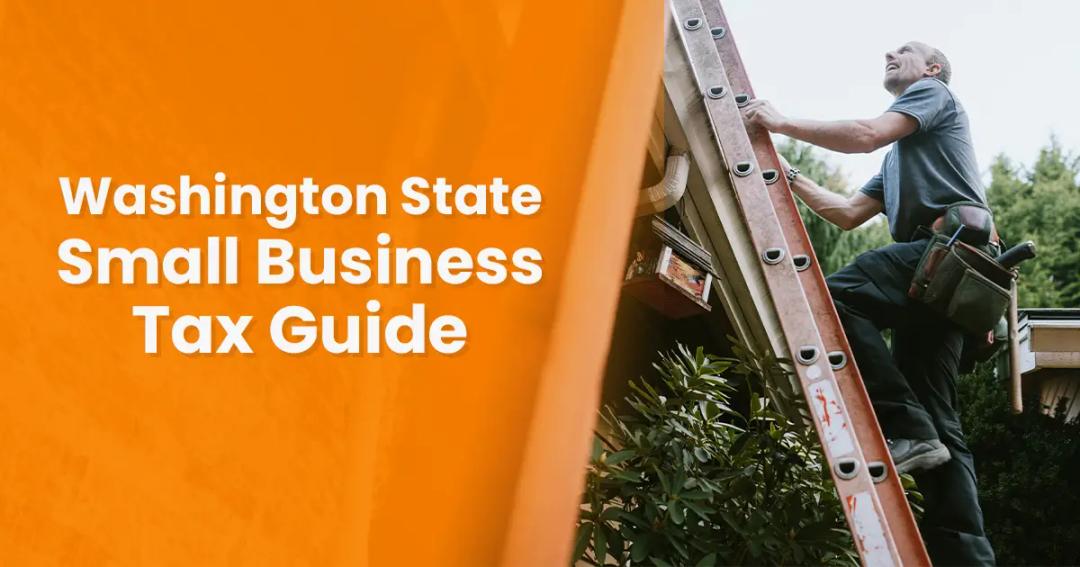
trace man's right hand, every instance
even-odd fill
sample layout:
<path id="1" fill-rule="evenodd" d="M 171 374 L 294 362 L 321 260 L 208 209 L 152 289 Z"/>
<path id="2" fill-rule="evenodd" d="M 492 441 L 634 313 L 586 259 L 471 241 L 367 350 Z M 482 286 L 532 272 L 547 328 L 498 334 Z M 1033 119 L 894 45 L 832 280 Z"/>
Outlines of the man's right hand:
<path id="1" fill-rule="evenodd" d="M 787 118 L 782 114 L 767 100 L 756 99 L 749 102 L 742 110 L 743 119 L 746 124 L 762 128 L 768 131 L 781 133 L 782 130 L 787 122 Z"/>

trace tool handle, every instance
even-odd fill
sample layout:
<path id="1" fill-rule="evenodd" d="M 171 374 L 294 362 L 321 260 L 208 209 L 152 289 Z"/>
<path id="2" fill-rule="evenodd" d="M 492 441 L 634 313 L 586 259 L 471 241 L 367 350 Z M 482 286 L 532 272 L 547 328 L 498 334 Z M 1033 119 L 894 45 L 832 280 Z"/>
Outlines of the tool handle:
<path id="1" fill-rule="evenodd" d="M 964 225 L 960 225 L 951 237 L 946 243 L 946 247 L 951 247 L 956 241 L 960 236 L 966 227 Z"/>
<path id="2" fill-rule="evenodd" d="M 1036 257 L 1036 250 L 1034 242 L 1030 241 L 1026 241 L 1011 248 L 1000 255 L 996 259 L 997 262 L 1006 268 L 1009 269 L 1026 260 Z"/>

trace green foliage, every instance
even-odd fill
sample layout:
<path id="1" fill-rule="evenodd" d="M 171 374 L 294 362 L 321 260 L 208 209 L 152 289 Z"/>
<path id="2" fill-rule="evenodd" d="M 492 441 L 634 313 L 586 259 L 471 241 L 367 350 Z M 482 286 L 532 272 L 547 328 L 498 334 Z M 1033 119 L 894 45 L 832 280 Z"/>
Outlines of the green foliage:
<path id="1" fill-rule="evenodd" d="M 858 253 L 883 246 L 892 241 L 886 223 L 877 218 L 852 231 L 844 231 L 820 217 L 797 199 L 799 211 L 823 271 L 827 275 L 850 263 Z M 801 173 L 825 188 L 840 194 L 850 194 L 846 181 L 837 168 L 830 165 L 819 155 L 813 146 L 789 140 L 777 148 L 792 166 L 800 169 Z"/>
<path id="2" fill-rule="evenodd" d="M 969 447 L 974 454 L 980 499 L 988 535 L 1001 565 L 1080 565 L 1080 474 L 1080 422 L 1067 423 L 1060 417 L 1051 417 L 1039 412 L 1038 398 L 1025 400 L 1025 413 L 1018 415 L 1011 414 L 1006 381 L 995 376 L 992 365 L 983 365 L 973 374 L 960 381 L 959 392 L 965 410 L 961 416 Z"/>
<path id="3" fill-rule="evenodd" d="M 764 376 L 784 372 L 774 359 L 756 360 L 737 349 L 740 359 L 718 359 L 680 347 L 658 363 L 659 381 L 632 380 L 627 415 L 619 415 L 609 406 L 602 411 L 606 433 L 598 434 L 587 477 L 574 556 L 594 565 L 607 565 L 833 564 L 851 565 L 857 561 L 840 507 L 811 428 L 793 423 L 770 401 L 786 397 L 762 385 Z"/>
<path id="4" fill-rule="evenodd" d="M 1019 282 L 1019 296 L 1022 307 L 1080 307 L 1080 229 L 1080 187 L 1076 181 L 1080 171 L 1080 159 L 1064 151 L 1054 138 L 1041 152 L 1031 169 L 1016 165 L 1004 156 L 999 156 L 992 165 L 992 181 L 988 190 L 988 197 L 1002 238 L 1011 245 L 1028 239 L 1036 241 L 1039 257 L 1024 264 Z"/>

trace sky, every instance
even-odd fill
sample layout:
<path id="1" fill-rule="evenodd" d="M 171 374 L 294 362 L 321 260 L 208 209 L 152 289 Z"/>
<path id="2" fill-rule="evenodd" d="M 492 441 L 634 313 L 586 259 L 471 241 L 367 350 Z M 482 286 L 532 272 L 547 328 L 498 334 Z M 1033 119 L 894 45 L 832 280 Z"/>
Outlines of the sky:
<path id="1" fill-rule="evenodd" d="M 884 53 L 914 39 L 942 49 L 953 67 L 952 89 L 968 113 L 977 159 L 987 182 L 992 158 L 1003 153 L 1016 162 L 1031 165 L 1053 132 L 1068 151 L 1080 152 L 1080 2 L 1041 0 L 909 0 L 889 2 L 869 0 L 721 0 L 757 97 L 772 101 L 780 112 L 792 117 L 827 120 L 876 117 L 886 110 L 893 97 L 881 87 L 884 71 Z M 847 155 L 821 150 L 829 162 L 840 167 L 852 187 L 858 187 L 878 171 L 887 147 L 871 154 Z"/>

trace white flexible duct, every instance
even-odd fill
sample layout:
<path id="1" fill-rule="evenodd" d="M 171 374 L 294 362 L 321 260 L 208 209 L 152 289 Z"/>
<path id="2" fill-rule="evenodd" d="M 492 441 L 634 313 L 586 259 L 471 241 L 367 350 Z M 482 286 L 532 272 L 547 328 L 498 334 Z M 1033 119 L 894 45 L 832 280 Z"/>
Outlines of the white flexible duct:
<path id="1" fill-rule="evenodd" d="M 680 148 L 672 147 L 666 160 L 665 173 L 663 179 L 657 184 L 640 190 L 636 216 L 643 216 L 660 212 L 674 205 L 684 194 L 686 187 L 690 165 L 690 161 L 686 150 Z"/>

